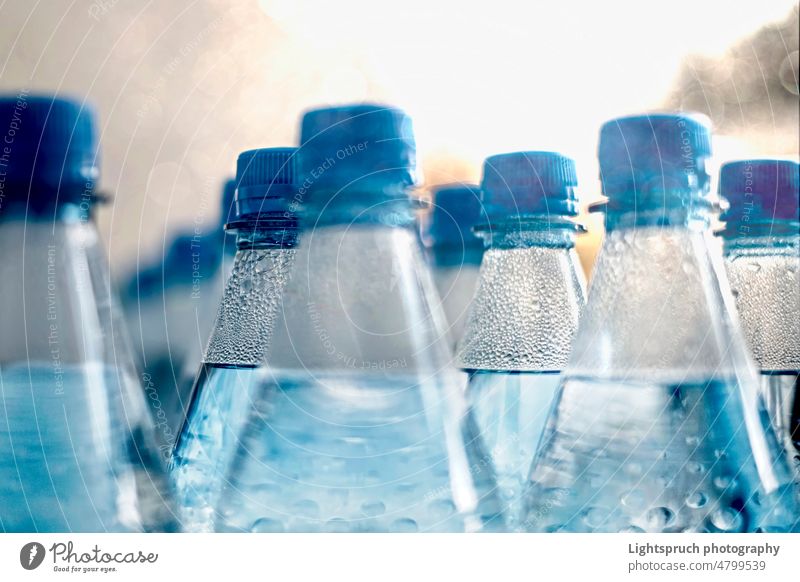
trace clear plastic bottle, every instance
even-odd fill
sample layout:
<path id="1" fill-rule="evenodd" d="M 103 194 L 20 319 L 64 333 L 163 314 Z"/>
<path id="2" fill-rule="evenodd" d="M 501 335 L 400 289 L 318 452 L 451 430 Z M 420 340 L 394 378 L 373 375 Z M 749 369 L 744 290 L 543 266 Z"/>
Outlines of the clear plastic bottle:
<path id="1" fill-rule="evenodd" d="M 237 234 L 237 252 L 232 270 L 194 387 L 187 413 L 171 463 L 171 472 L 177 487 L 184 529 L 191 531 L 210 531 L 213 527 L 213 508 L 220 491 L 227 467 L 238 445 L 241 427 L 250 415 L 254 390 L 262 374 L 260 367 L 266 355 L 280 307 L 281 294 L 291 272 L 297 240 L 297 219 L 293 210 L 297 193 L 295 148 L 266 148 L 243 152 L 237 160 L 237 215 L 227 228 Z"/>
<path id="2" fill-rule="evenodd" d="M 448 323 L 451 340 L 454 346 L 462 336 L 469 306 L 475 292 L 484 245 L 471 231 L 472 227 L 479 222 L 481 213 L 480 186 L 468 184 L 448 184 L 435 187 L 433 191 L 432 209 L 422 224 L 421 235 L 426 254 Z"/>
<path id="3" fill-rule="evenodd" d="M 267 360 L 267 377 L 254 395 L 254 409 L 229 472 L 218 511 L 216 528 L 227 531 L 457 531 L 503 526 L 492 496 L 495 479 L 466 410 L 454 369 L 444 321 L 429 272 L 421 257 L 407 190 L 415 180 L 415 146 L 409 117 L 397 109 L 371 105 L 356 105 L 309 111 L 303 118 L 299 162 L 304 211 L 294 270 L 284 294 Z"/>
<path id="4" fill-rule="evenodd" d="M 727 163 L 721 168 L 719 190 L 730 206 L 723 216 L 727 226 L 722 232 L 727 271 L 747 342 L 761 372 L 762 393 L 777 434 L 784 442 L 797 475 L 800 458 L 800 392 L 798 384 L 800 375 L 800 211 L 798 207 L 800 165 L 792 161 L 766 159 Z"/>
<path id="5" fill-rule="evenodd" d="M 7 151 L 0 161 L 4 176 L 0 212 L 0 246 L 5 254 L 0 266 L 0 319 L 4 327 L 0 339 L 0 384 L 2 391 L 0 422 L 0 530 L 8 532 L 172 531 L 177 528 L 166 473 L 155 443 L 152 422 L 137 378 L 118 307 L 112 294 L 106 261 L 92 217 L 96 199 L 97 149 L 92 111 L 84 104 L 63 98 L 25 94 L 0 97 L 0 120 L 10 131 Z"/>
<path id="6" fill-rule="evenodd" d="M 558 384 L 560 372 L 566 364 L 580 314 L 585 302 L 585 281 L 574 246 L 575 235 L 581 228 L 569 219 L 578 214 L 578 201 L 574 191 L 577 181 L 573 160 L 552 152 L 519 152 L 489 157 L 485 163 L 482 187 L 485 216 L 476 230 L 488 247 L 481 266 L 479 285 L 458 352 L 459 365 L 470 374 L 467 395 L 485 445 L 492 458 L 509 528 L 517 528 L 522 509 L 521 501 L 531 462 Z"/>
<path id="7" fill-rule="evenodd" d="M 532 466 L 526 498 L 526 528 L 535 531 L 702 531 L 725 532 L 792 529 L 795 506 L 789 468 L 758 396 L 758 380 L 738 326 L 722 260 L 708 228 L 712 209 L 704 160 L 710 155 L 710 131 L 705 118 L 679 114 L 656 114 L 615 119 L 602 126 L 599 153 L 603 193 L 608 196 L 606 234 L 572 351 Z"/>

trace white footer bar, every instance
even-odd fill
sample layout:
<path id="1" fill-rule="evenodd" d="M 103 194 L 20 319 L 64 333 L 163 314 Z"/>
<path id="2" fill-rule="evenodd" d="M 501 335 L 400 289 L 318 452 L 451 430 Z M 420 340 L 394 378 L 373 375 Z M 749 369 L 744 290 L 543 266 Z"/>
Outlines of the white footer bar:
<path id="1" fill-rule="evenodd" d="M 686 534 L 643 535 L 627 534 L 495 534 L 473 535 L 413 534 L 63 534 L 0 534 L 0 580 L 137 580 L 188 580 L 230 582 L 242 580 L 306 581 L 312 580 L 388 582 L 426 580 L 481 582 L 543 580 L 552 575 L 561 580 L 606 580 L 639 582 L 649 580 L 738 580 L 796 579 L 800 564 L 800 534 L 742 534 L 732 535 Z"/>

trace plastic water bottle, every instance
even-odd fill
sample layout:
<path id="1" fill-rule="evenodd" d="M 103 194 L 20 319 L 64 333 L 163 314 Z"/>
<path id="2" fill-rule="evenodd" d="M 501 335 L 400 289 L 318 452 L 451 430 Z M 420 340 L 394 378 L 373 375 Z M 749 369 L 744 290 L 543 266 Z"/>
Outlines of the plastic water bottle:
<path id="1" fill-rule="evenodd" d="M 509 527 L 516 528 L 522 511 L 521 500 L 528 473 L 559 379 L 559 374 L 566 364 L 572 341 L 585 300 L 585 281 L 574 246 L 575 235 L 582 229 L 569 219 L 578 214 L 578 201 L 574 191 L 577 181 L 573 160 L 552 152 L 520 152 L 489 157 L 485 162 L 482 189 L 486 216 L 475 230 L 487 246 L 478 287 L 458 354 L 459 365 L 470 374 L 467 394 L 484 442 L 492 457 Z"/>
<path id="2" fill-rule="evenodd" d="M 235 243 L 225 241 L 223 225 L 233 203 L 231 181 L 226 181 L 222 194 L 222 223 L 206 226 L 198 219 L 193 230 L 179 232 L 167 246 L 165 252 L 133 275 L 124 287 L 123 302 L 128 326 L 133 330 L 134 344 L 139 350 L 144 384 L 156 416 L 156 432 L 164 451 L 171 453 L 186 411 L 193 384 L 224 288 L 225 274 L 229 271 L 230 249 L 235 249 Z"/>
<path id="3" fill-rule="evenodd" d="M 0 244 L 5 254 L 0 266 L 0 319 L 3 323 L 0 351 L 0 530 L 9 532 L 173 531 L 176 527 L 167 479 L 154 439 L 152 422 L 134 367 L 116 302 L 110 291 L 106 261 L 92 217 L 98 168 L 93 114 L 86 105 L 64 98 L 23 94 L 0 97 L 0 120 L 8 132 L 0 162 L 3 178 L 0 200 Z"/>
<path id="4" fill-rule="evenodd" d="M 603 192 L 608 198 L 606 234 L 572 352 L 532 466 L 526 498 L 525 528 L 537 531 L 701 531 L 726 532 L 791 529 L 795 507 L 789 468 L 758 396 L 758 380 L 735 318 L 730 315 L 735 308 L 725 274 L 721 253 L 715 250 L 709 227 L 711 208 L 705 161 L 710 154 L 710 130 L 704 118 L 687 115 L 655 114 L 611 120 L 600 131 L 599 158 Z"/>
<path id="5" fill-rule="evenodd" d="M 302 121 L 299 163 L 304 212 L 294 268 L 284 293 L 267 359 L 267 377 L 253 396 L 254 409 L 229 472 L 218 509 L 217 528 L 226 531 L 473 531 L 502 521 L 490 497 L 494 487 L 492 469 L 467 416 L 457 379 L 447 368 L 453 358 L 430 274 L 421 257 L 408 192 L 415 180 L 415 146 L 410 119 L 398 109 L 371 105 L 356 105 L 308 111 Z"/>
<path id="6" fill-rule="evenodd" d="M 448 184 L 433 188 L 433 208 L 422 224 L 421 235 L 427 257 L 449 326 L 449 334 L 454 345 L 462 336 L 469 306 L 475 292 L 483 250 L 483 242 L 474 236 L 471 230 L 479 221 L 481 212 L 480 189 L 478 185 L 464 184 Z"/>
<path id="7" fill-rule="evenodd" d="M 288 279 L 294 259 L 297 236 L 297 222 L 293 208 L 297 191 L 294 148 L 270 148 L 246 151 L 238 157 L 237 168 L 236 216 L 227 229 L 236 232 L 238 249 L 192 395 L 187 415 L 172 460 L 171 471 L 177 486 L 184 529 L 191 531 L 209 531 L 213 526 L 213 507 L 225 476 L 224 472 L 238 445 L 241 426 L 251 413 L 254 386 L 260 378 L 260 367 L 265 357 L 279 310 L 282 290 Z"/>
<path id="8" fill-rule="evenodd" d="M 723 216 L 727 224 L 723 231 L 726 266 L 747 342 L 761 372 L 761 385 L 765 402 L 777 434 L 785 443 L 793 465 L 800 460 L 800 393 L 797 385 L 800 374 L 800 212 L 798 208 L 800 168 L 796 162 L 773 160 L 754 160 L 728 163 L 721 168 L 719 190 L 730 206 Z"/>

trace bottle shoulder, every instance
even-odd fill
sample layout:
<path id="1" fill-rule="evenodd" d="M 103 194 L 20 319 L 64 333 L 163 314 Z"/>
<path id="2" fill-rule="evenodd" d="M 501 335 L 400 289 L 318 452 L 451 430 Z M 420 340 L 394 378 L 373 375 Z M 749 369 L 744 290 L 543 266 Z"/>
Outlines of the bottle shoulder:
<path id="1" fill-rule="evenodd" d="M 405 361 L 404 370 L 410 373 L 428 372 L 446 367 L 452 358 L 447 342 L 446 324 L 430 271 L 423 260 L 417 237 L 412 229 L 372 224 L 362 224 L 349 227 L 341 225 L 322 226 L 302 236 L 290 279 L 284 290 L 281 309 L 275 324 L 275 336 L 270 353 L 270 363 L 283 368 L 311 368 L 319 370 L 343 370 L 387 366 L 396 360 Z"/>
<path id="2" fill-rule="evenodd" d="M 682 369 L 687 377 L 710 377 L 716 374 L 734 374 L 739 361 L 750 362 L 741 334 L 730 313 L 734 305 L 725 275 L 720 252 L 708 232 L 680 228 L 651 226 L 610 231 L 606 235 L 595 268 L 584 317 L 577 335 L 569 369 L 579 375 L 623 376 L 644 377 Z"/>
<path id="3" fill-rule="evenodd" d="M 572 339 L 585 303 L 585 281 L 576 253 L 572 249 L 541 247 L 489 249 L 484 256 L 476 292 L 470 310 L 462 340 L 457 351 L 459 364 L 462 368 L 497 370 L 552 371 L 562 369 L 568 360 Z"/>

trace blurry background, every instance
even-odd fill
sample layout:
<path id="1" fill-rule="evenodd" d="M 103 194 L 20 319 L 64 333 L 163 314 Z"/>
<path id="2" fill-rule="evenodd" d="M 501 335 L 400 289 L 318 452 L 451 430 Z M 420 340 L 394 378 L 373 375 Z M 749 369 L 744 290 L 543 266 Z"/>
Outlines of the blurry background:
<path id="1" fill-rule="evenodd" d="M 176 230 L 199 232 L 215 228 L 219 217 L 218 197 L 223 180 L 232 173 L 239 150 L 295 143 L 299 113 L 311 106 L 348 101 L 385 101 L 406 108 L 415 118 L 426 184 L 479 180 L 481 159 L 489 154 L 520 149 L 554 149 L 576 158 L 585 202 L 599 196 L 595 150 L 599 124 L 612 116 L 663 108 L 691 109 L 711 115 L 717 132 L 715 168 L 726 159 L 756 155 L 798 157 L 798 8 L 794 0 L 697 2 L 684 0 L 654 3 L 635 0 L 593 3 L 574 0 L 543 2 L 495 1 L 474 6 L 458 1 L 407 0 L 401 3 L 347 0 L 326 4 L 304 0 L 175 0 L 168 2 L 121 0 L 15 1 L 0 3 L 0 90 L 55 90 L 88 97 L 98 106 L 102 125 L 102 189 L 115 197 L 98 216 L 117 278 L 162 253 Z M 591 230 L 578 247 L 586 268 L 592 262 L 603 224 L 596 218 L 587 218 Z"/>

